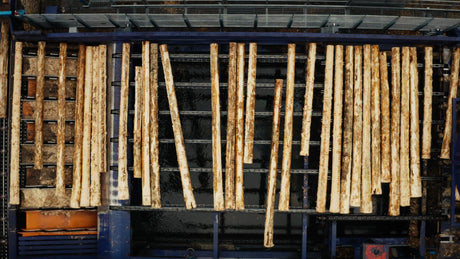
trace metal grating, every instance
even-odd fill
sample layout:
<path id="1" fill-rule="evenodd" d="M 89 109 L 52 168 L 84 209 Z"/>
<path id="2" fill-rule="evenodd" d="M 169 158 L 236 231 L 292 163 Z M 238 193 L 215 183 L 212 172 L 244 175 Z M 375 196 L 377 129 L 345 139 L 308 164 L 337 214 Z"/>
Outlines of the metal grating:
<path id="1" fill-rule="evenodd" d="M 0 142 L 1 140 L 0 155 L 1 180 L 0 189 L 0 202 L 2 207 L 1 212 L 1 216 L 2 234 L 0 242 L 0 258 L 8 258 L 8 188 L 8 182 L 7 178 L 8 172 L 8 119 L 0 119 Z"/>

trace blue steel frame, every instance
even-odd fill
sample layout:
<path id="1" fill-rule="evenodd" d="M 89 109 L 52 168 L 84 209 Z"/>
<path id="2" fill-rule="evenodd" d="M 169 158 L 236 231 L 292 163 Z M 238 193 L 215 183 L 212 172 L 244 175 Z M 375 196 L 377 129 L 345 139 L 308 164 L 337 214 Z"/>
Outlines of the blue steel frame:
<path id="1" fill-rule="evenodd" d="M 455 202 L 456 204 L 455 195 L 455 191 L 457 187 L 460 191 L 460 167 L 459 169 L 460 163 L 460 141 L 458 141 L 457 122 L 457 103 L 460 102 L 460 98 L 452 98 L 452 139 L 451 158 L 452 162 L 451 167 L 451 208 L 450 215 L 451 223 L 451 227 L 456 227 L 460 226 L 460 222 L 455 222 Z"/>

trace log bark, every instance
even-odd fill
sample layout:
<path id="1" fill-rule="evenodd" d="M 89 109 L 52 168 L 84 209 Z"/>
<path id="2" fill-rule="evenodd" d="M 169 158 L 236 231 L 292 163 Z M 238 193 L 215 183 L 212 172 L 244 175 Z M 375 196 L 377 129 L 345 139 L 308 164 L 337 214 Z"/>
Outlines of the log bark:
<path id="1" fill-rule="evenodd" d="M 91 165 L 90 198 L 90 206 L 96 206 L 100 205 L 100 171 L 101 157 L 100 134 L 100 88 L 100 57 L 99 48 L 94 45 L 93 50 L 92 88 L 93 93 L 92 100 L 91 141 Z"/>
<path id="2" fill-rule="evenodd" d="M 400 148 L 400 206 L 410 206 L 410 169 L 409 146 L 409 131 L 410 101 L 410 86 L 409 84 L 410 78 L 409 74 L 410 66 L 409 47 L 402 47 L 402 59 L 401 90 L 401 119 Z"/>
<path id="3" fill-rule="evenodd" d="M 118 200 L 129 200 L 128 174 L 127 155 L 127 140 L 128 136 L 127 129 L 128 106 L 129 88 L 129 79 L 130 47 L 130 43 L 123 43 L 121 71 L 120 105 L 119 130 L 118 157 Z"/>
<path id="4" fill-rule="evenodd" d="M 35 138 L 34 142 L 35 146 L 34 167 L 36 169 L 43 169 L 43 151 L 42 153 L 43 145 L 43 115 L 44 95 L 45 79 L 44 75 L 45 59 L 45 49 L 46 43 L 42 41 L 38 42 L 38 43 L 38 47 L 37 56 L 38 56 L 37 63 L 37 75 L 36 79 L 37 81 L 36 88 L 34 117 L 35 121 Z"/>
<path id="5" fill-rule="evenodd" d="M 219 81 L 218 44 L 214 43 L 210 45 L 210 55 L 211 65 L 210 69 L 211 73 L 211 85 L 212 107 L 212 146 L 213 168 L 213 186 L 214 208 L 215 211 L 224 211 L 224 204 L 222 170 L 222 162 L 221 141 L 220 104 Z"/>
<path id="6" fill-rule="evenodd" d="M 136 65 L 135 70 L 135 87 L 134 122 L 134 127 L 133 136 L 134 140 L 133 147 L 133 166 L 134 170 L 133 177 L 136 178 L 142 178 L 142 124 L 143 100 L 142 95 L 143 91 L 142 72 L 142 67 Z"/>
<path id="7" fill-rule="evenodd" d="M 10 185 L 10 192 L 9 203 L 12 205 L 20 205 L 19 184 L 19 176 L 20 154 L 20 132 L 21 98 L 22 70 L 22 53 L 23 43 L 18 41 L 15 44 L 14 76 L 13 88 L 13 92 L 12 94 L 13 98 L 12 102 L 11 123 L 11 144 L 10 171 L 10 177 L 9 181 Z"/>
<path id="8" fill-rule="evenodd" d="M 303 116 L 302 125 L 300 156 L 308 156 L 309 154 L 310 137 L 311 131 L 311 119 L 313 108 L 313 92 L 315 76 L 316 49 L 316 43 L 310 43 L 308 49 L 308 56 L 306 74 L 306 90 L 304 100 Z"/>
<path id="9" fill-rule="evenodd" d="M 266 211 L 265 221 L 264 238 L 264 247 L 274 247 L 273 238 L 274 220 L 276 187 L 278 159 L 279 143 L 280 119 L 280 113 L 281 109 L 283 80 L 281 79 L 277 79 L 275 84 L 274 107 L 273 113 L 272 134 L 271 154 L 270 159 L 270 166 L 268 178 L 267 198 Z"/>
<path id="10" fill-rule="evenodd" d="M 226 159 L 225 182 L 225 209 L 235 209 L 235 161 L 236 123 L 237 89 L 236 85 L 237 77 L 237 44 L 233 42 L 229 43 L 228 80 L 227 124 L 226 147 Z"/>
<path id="11" fill-rule="evenodd" d="M 185 146 L 181 125 L 178 107 L 175 91 L 173 77 L 172 72 L 167 45 L 164 44 L 160 46 L 161 57 L 164 71 L 165 80 L 167 91 L 172 123 L 176 147 L 179 168 L 181 176 L 182 184 L 184 195 L 185 205 L 186 209 L 191 209 L 196 207 L 196 203 L 194 198 L 191 180 L 188 165 L 186 153 Z"/>
<path id="12" fill-rule="evenodd" d="M 151 174 L 151 182 L 152 208 L 161 208 L 160 178 L 159 150 L 159 120 L 158 113 L 159 115 L 158 92 L 158 44 L 152 43 L 150 46 L 150 87 L 151 91 L 150 106 L 150 152 Z"/>
<path id="13" fill-rule="evenodd" d="M 346 61 L 345 86 L 344 95 L 343 140 L 342 166 L 341 169 L 342 173 L 341 180 L 341 194 L 340 213 L 345 214 L 349 214 L 350 202 L 352 167 L 353 143 L 353 121 L 354 117 L 353 104 L 353 87 L 354 89 L 353 81 L 354 77 L 353 72 L 353 46 L 347 46 L 346 53 Z"/>
<path id="14" fill-rule="evenodd" d="M 320 156 L 319 173 L 318 182 L 317 199 L 316 212 L 325 212 L 326 205 L 327 183 L 328 166 L 329 156 L 329 149 L 331 120 L 332 98 L 332 81 L 333 71 L 334 49 L 334 45 L 327 45 L 326 52 L 326 64 L 325 75 L 324 88 L 323 107 L 322 128 L 321 137 Z"/>
<path id="15" fill-rule="evenodd" d="M 255 119 L 254 115 L 255 111 L 256 79 L 257 53 L 257 43 L 250 43 L 249 50 L 249 55 L 248 70 L 246 107 L 245 128 L 244 153 L 244 163 L 252 164 L 253 160 L 253 153 L 254 129 Z"/>
<path id="16" fill-rule="evenodd" d="M 400 113 L 401 99 L 401 91 L 400 86 L 401 82 L 400 57 L 400 47 L 392 47 L 391 70 L 392 75 L 391 78 L 392 89 L 391 116 L 391 177 L 389 199 L 389 207 L 388 214 L 391 216 L 398 216 L 400 213 L 400 173 L 400 135 L 400 121 L 401 117 Z"/>
<path id="17" fill-rule="evenodd" d="M 362 77 L 362 46 L 355 46 L 354 55 L 354 96 L 353 119 L 353 146 L 352 179 L 350 201 L 350 206 L 355 207 L 360 207 L 361 199 L 361 177 L 362 163 L 363 127 L 363 100 Z"/>
<path id="18" fill-rule="evenodd" d="M 332 145 L 332 176 L 331 183 L 330 206 L 329 211 L 332 213 L 337 213 L 340 211 L 341 203 L 340 199 L 345 197 L 341 193 L 341 168 L 342 146 L 342 121 L 343 99 L 343 45 L 336 45 L 335 50 L 335 58 L 334 91 L 333 122 Z M 345 188 L 346 184 L 342 182 Z M 345 191 L 346 188 L 342 190 Z"/>
<path id="19" fill-rule="evenodd" d="M 452 98 L 457 98 L 458 78 L 459 70 L 460 52 L 460 48 L 456 48 L 453 52 L 451 71 L 450 82 L 450 89 L 446 113 L 446 118 L 444 130 L 442 146 L 440 158 L 443 159 L 450 159 L 450 151 L 452 132 Z"/>
<path id="20" fill-rule="evenodd" d="M 372 192 L 371 169 L 372 165 L 371 154 L 371 45 L 364 45 L 363 52 L 363 60 L 364 64 L 363 69 L 363 130 L 362 163 L 362 173 L 361 196 L 361 202 L 360 213 L 372 213 Z"/>
<path id="21" fill-rule="evenodd" d="M 7 118 L 8 83 L 8 71 L 9 65 L 8 67 L 9 47 L 9 23 L 7 19 L 1 21 L 0 56 L 0 118 Z"/>
<path id="22" fill-rule="evenodd" d="M 101 68 L 100 77 L 101 82 L 100 91 L 100 135 L 101 157 L 101 163 L 100 168 L 101 166 L 100 172 L 103 173 L 107 171 L 107 152 L 106 148 L 107 144 L 106 110 L 107 84 L 106 65 L 107 57 L 107 45 L 99 45 L 100 57 L 100 70 Z"/>
<path id="23" fill-rule="evenodd" d="M 391 174 L 390 145 L 390 92 L 388 79 L 387 58 L 386 52 L 381 51 L 379 55 L 380 67 L 380 74 L 381 96 L 381 160 L 381 171 L 381 183 L 389 183 L 391 180 Z"/>
<path id="24" fill-rule="evenodd" d="M 372 45 L 371 50 L 372 67 L 371 70 L 371 117 L 372 127 L 371 125 L 372 133 L 372 174 L 372 193 L 377 195 L 382 194 L 381 183 L 381 136 L 380 131 L 381 123 L 380 118 L 381 114 L 380 109 L 380 84 L 379 61 L 379 50 L 378 45 Z"/>
<path id="25" fill-rule="evenodd" d="M 73 172 L 72 193 L 70 201 L 70 207 L 75 208 L 79 208 L 80 206 L 81 182 L 82 166 L 82 151 L 83 133 L 84 101 L 84 92 L 85 72 L 85 68 L 86 54 L 84 45 L 80 45 L 78 55 L 79 59 L 78 68 L 77 87 L 76 96 L 76 102 L 74 140 L 74 151 Z"/>
<path id="26" fill-rule="evenodd" d="M 142 96 L 143 100 L 142 119 L 142 205 L 147 206 L 151 206 L 151 193 L 150 164 L 150 97 L 151 99 L 150 86 L 150 42 L 148 41 L 142 41 L 142 81 L 143 89 Z"/>
<path id="27" fill-rule="evenodd" d="M 422 145 L 422 159 L 431 159 L 431 146 L 432 112 L 432 101 L 433 87 L 432 83 L 433 77 L 433 47 L 425 47 L 425 54 L 424 87 L 424 103 L 423 122 Z"/>
<path id="28" fill-rule="evenodd" d="M 279 207 L 279 211 L 289 211 L 290 195 L 290 174 L 291 166 L 292 144 L 293 121 L 294 99 L 295 70 L 295 52 L 296 44 L 288 44 L 288 56 L 287 71 L 286 90 L 285 113 L 284 135 L 281 179 Z"/>
<path id="29" fill-rule="evenodd" d="M 239 43 L 237 49 L 237 82 L 236 125 L 236 145 L 235 149 L 236 154 L 235 163 L 235 209 L 240 210 L 244 209 L 244 184 L 243 163 L 243 159 L 244 149 L 243 145 L 244 131 L 244 61 L 245 63 L 244 56 L 245 56 L 244 49 L 244 43 Z"/>
<path id="30" fill-rule="evenodd" d="M 57 133 L 57 157 L 56 180 L 56 196 L 63 196 L 65 193 L 65 186 L 64 182 L 65 176 L 65 159 L 64 155 L 65 143 L 65 105 L 66 101 L 65 96 L 65 81 L 66 75 L 65 73 L 67 53 L 67 43 L 60 43 L 60 51 L 59 55 L 60 59 L 59 80 L 58 97 L 58 110 Z"/>
<path id="31" fill-rule="evenodd" d="M 411 198 L 417 198 L 422 196 L 421 172 L 420 165 L 420 139 L 419 108 L 418 83 L 417 52 L 416 47 L 411 47 L 410 50 L 410 155 L 411 171 L 410 180 Z"/>

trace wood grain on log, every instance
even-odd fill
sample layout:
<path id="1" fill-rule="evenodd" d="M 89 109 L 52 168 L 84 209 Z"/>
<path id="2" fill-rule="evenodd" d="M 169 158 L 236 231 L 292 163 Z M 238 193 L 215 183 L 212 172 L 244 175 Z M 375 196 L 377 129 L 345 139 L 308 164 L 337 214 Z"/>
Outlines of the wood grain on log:
<path id="1" fill-rule="evenodd" d="M 372 124 L 371 128 L 372 132 L 372 139 L 371 143 L 372 147 L 372 193 L 377 195 L 382 193 L 381 184 L 381 137 L 380 130 L 381 123 L 380 118 L 381 114 L 380 109 L 380 84 L 379 61 L 379 49 L 378 45 L 372 45 L 371 48 L 371 92 L 371 120 Z"/>
<path id="2" fill-rule="evenodd" d="M 362 160 L 362 171 L 361 198 L 361 202 L 360 213 L 372 213 L 372 192 L 371 169 L 372 165 L 371 154 L 371 45 L 364 45 L 363 52 L 363 60 L 364 64 L 363 69 L 363 129 L 363 133 Z"/>
<path id="3" fill-rule="evenodd" d="M 410 86 L 409 84 L 410 78 L 409 74 L 410 66 L 409 47 L 402 47 L 402 60 L 401 67 L 402 65 L 401 82 L 401 116 L 400 151 L 400 206 L 410 206 L 410 168 L 409 145 L 409 131 L 410 101 Z"/>
<path id="4" fill-rule="evenodd" d="M 420 136 L 419 113 L 419 99 L 418 92 L 419 94 L 418 83 L 417 52 L 416 47 L 411 47 L 410 50 L 410 155 L 411 171 L 410 180 L 411 198 L 417 198 L 422 196 L 422 189 L 420 163 Z"/>
<path id="5" fill-rule="evenodd" d="M 256 77 L 257 55 L 257 43 L 250 43 L 249 48 L 249 55 L 248 70 L 246 107 L 245 128 L 244 151 L 244 163 L 252 164 L 253 160 L 253 151 L 254 131 L 255 109 L 256 87 Z"/>
<path id="6" fill-rule="evenodd" d="M 8 67 L 9 47 L 9 19 L 5 19 L 1 21 L 0 55 L 0 118 L 7 118 L 8 92 L 8 71 L 9 65 Z"/>
<path id="7" fill-rule="evenodd" d="M 71 190 L 69 189 L 64 189 L 65 193 L 59 196 L 55 195 L 55 190 L 48 188 L 27 188 L 21 190 L 21 202 L 22 200 L 21 207 L 23 209 L 34 209 L 57 208 L 67 208 L 70 202 Z"/>
<path id="8" fill-rule="evenodd" d="M 350 206 L 355 207 L 360 207 L 361 199 L 361 177 L 362 163 L 363 127 L 363 100 L 362 77 L 362 46 L 355 46 L 354 52 L 354 90 L 353 125 L 353 151 L 352 174 L 352 179 L 350 199 Z"/>
<path id="9" fill-rule="evenodd" d="M 150 152 L 151 174 L 151 182 L 152 208 L 161 208 L 160 178 L 159 150 L 159 120 L 158 113 L 159 115 L 158 92 L 158 73 L 159 69 L 158 64 L 158 44 L 152 43 L 150 46 L 150 87 L 151 91 L 150 106 Z"/>
<path id="10" fill-rule="evenodd" d="M 237 82 L 236 125 L 236 142 L 235 151 L 236 155 L 235 162 L 235 209 L 240 210 L 244 209 L 244 177 L 243 170 L 244 142 L 243 144 L 244 138 L 244 74 L 245 54 L 244 43 L 239 43 L 237 49 Z"/>
<path id="11" fill-rule="evenodd" d="M 134 140 L 133 147 L 133 166 L 134 170 L 133 177 L 136 178 L 142 178 L 142 119 L 143 105 L 142 94 L 143 90 L 142 73 L 142 67 L 136 65 L 135 70 L 135 92 L 134 115 L 134 127 L 133 136 Z"/>
<path id="12" fill-rule="evenodd" d="M 151 96 L 150 89 L 150 42 L 148 41 L 142 41 L 142 82 L 143 88 L 142 97 L 143 101 L 142 118 L 142 205 L 147 206 L 151 206 L 151 190 L 150 167 L 150 100 Z"/>
<path id="13" fill-rule="evenodd" d="M 38 58 L 37 65 L 38 69 L 37 74 L 37 81 L 36 88 L 34 116 L 35 122 L 35 141 L 34 139 L 35 148 L 34 169 L 43 169 L 43 155 L 42 151 L 43 145 L 43 116 L 44 94 L 44 89 L 45 85 L 44 78 L 45 56 L 45 49 L 46 43 L 41 40 L 38 44 L 38 50 L 37 54 Z"/>
<path id="14" fill-rule="evenodd" d="M 67 43 L 60 43 L 60 49 L 59 54 L 60 60 L 59 77 L 58 100 L 58 110 L 57 133 L 57 155 L 56 178 L 56 195 L 61 196 L 65 194 L 65 186 L 64 182 L 65 174 L 65 161 L 64 157 L 65 143 L 65 106 L 66 101 L 65 96 L 65 81 L 66 73 L 65 75 L 67 52 Z"/>
<path id="15" fill-rule="evenodd" d="M 433 79 L 433 47 L 425 47 L 425 53 L 424 86 L 424 103 L 423 122 L 422 145 L 422 159 L 431 159 L 431 146 L 432 112 L 432 101 L 433 87 L 432 83 Z"/>
<path id="16" fill-rule="evenodd" d="M 302 122 L 301 145 L 300 156 L 308 156 L 309 154 L 310 137 L 311 131 L 311 119 L 313 108 L 313 92 L 315 76 L 316 49 L 316 43 L 310 43 L 308 49 L 308 54 L 306 78 L 306 90 L 304 98 L 303 118 Z"/>
<path id="17" fill-rule="evenodd" d="M 100 175 L 101 153 L 100 137 L 99 133 L 100 125 L 100 68 L 100 55 L 98 46 L 93 46 L 93 52 L 92 83 L 92 90 L 93 92 L 92 99 L 91 142 L 91 164 L 90 197 L 90 206 L 96 206 L 100 205 Z"/>
<path id="18" fill-rule="evenodd" d="M 107 95 L 107 74 L 106 70 L 107 66 L 106 62 L 107 62 L 107 45 L 99 45 L 100 57 L 100 67 L 101 71 L 100 78 L 101 82 L 100 93 L 100 134 L 101 156 L 101 162 L 100 169 L 102 173 L 107 172 L 107 132 L 106 119 L 107 111 L 106 113 Z"/>
<path id="19" fill-rule="evenodd" d="M 381 96 L 381 160 L 381 183 L 389 183 L 391 180 L 391 174 L 390 143 L 390 92 L 388 79 L 387 58 L 386 52 L 381 51 L 379 55 L 380 67 L 380 74 Z"/>
<path id="20" fill-rule="evenodd" d="M 127 131 L 128 125 L 127 126 L 128 108 L 129 87 L 130 49 L 130 43 L 123 43 L 121 71 L 120 105 L 119 128 L 118 158 L 118 200 L 129 200 L 128 174 L 127 155 L 127 141 L 128 135 Z"/>

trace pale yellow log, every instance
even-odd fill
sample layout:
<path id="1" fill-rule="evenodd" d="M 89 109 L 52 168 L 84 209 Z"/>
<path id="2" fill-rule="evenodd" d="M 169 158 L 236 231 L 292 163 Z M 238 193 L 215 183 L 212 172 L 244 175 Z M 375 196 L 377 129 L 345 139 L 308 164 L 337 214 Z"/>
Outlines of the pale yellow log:
<path id="1" fill-rule="evenodd" d="M 92 77 L 92 89 L 93 93 L 92 98 L 92 108 L 91 131 L 91 165 L 90 198 L 90 206 L 100 206 L 100 171 L 101 157 L 100 132 L 100 71 L 100 58 L 99 48 L 96 46 L 94 46 L 92 60 L 93 58 Z"/>
<path id="2" fill-rule="evenodd" d="M 380 84 L 379 61 L 379 49 L 378 45 L 371 45 L 371 67 L 371 119 L 372 141 L 371 143 L 372 147 L 372 151 L 371 155 L 372 159 L 372 193 L 377 195 L 382 194 L 381 183 L 381 136 L 380 131 L 381 123 L 380 118 L 381 114 L 380 109 Z"/>
<path id="3" fill-rule="evenodd" d="M 167 45 L 164 44 L 160 46 L 161 57 L 164 73 L 165 81 L 168 97 L 169 106 L 170 110 L 173 129 L 177 156 L 179 168 L 180 171 L 185 204 L 186 209 L 191 209 L 196 207 L 189 170 L 186 153 L 184 140 L 182 132 L 177 100 L 176 98 L 174 82 L 173 77 Z"/>
<path id="4" fill-rule="evenodd" d="M 410 50 L 410 161 L 410 165 L 411 171 L 410 180 L 411 198 L 417 198 L 422 196 L 422 191 L 420 161 L 420 135 L 419 112 L 418 79 L 417 56 L 417 52 L 416 47 L 411 47 Z"/>
<path id="5" fill-rule="evenodd" d="M 159 120 L 158 113 L 159 115 L 158 92 L 158 44 L 152 43 L 150 46 L 150 87 L 151 91 L 150 106 L 150 152 L 151 174 L 151 182 L 152 208 L 161 208 L 160 176 L 159 151 Z"/>
<path id="6" fill-rule="evenodd" d="M 275 85 L 274 106 L 273 112 L 272 135 L 271 152 L 270 161 L 270 165 L 268 179 L 267 195 L 266 212 L 265 220 L 264 237 L 264 247 L 274 247 L 273 238 L 274 223 L 275 201 L 277 174 L 279 143 L 280 119 L 280 115 L 282 98 L 282 94 L 283 80 L 278 78 Z"/>
<path id="7" fill-rule="evenodd" d="M 143 89 L 142 96 L 143 100 L 142 119 L 142 205 L 147 206 L 151 206 L 151 190 L 150 167 L 150 100 L 151 96 L 150 89 L 150 41 L 142 41 L 142 81 Z"/>
<path id="8" fill-rule="evenodd" d="M 313 93 L 315 74 L 316 49 L 316 43 L 310 43 L 308 46 L 308 54 L 306 80 L 306 87 L 304 99 L 303 117 L 302 124 L 300 156 L 308 156 L 309 154 L 310 137 L 311 131 L 311 120 L 313 108 Z"/>
<path id="9" fill-rule="evenodd" d="M 129 73 L 130 51 L 130 43 L 123 43 L 122 50 L 121 77 L 120 100 L 119 134 L 118 153 L 118 200 L 129 200 L 128 174 L 127 157 L 127 140 L 128 136 L 127 129 L 128 106 L 129 86 Z"/>
<path id="10" fill-rule="evenodd" d="M 410 66 L 409 47 L 402 47 L 402 61 L 401 66 L 402 70 L 401 77 L 401 116 L 400 151 L 400 206 L 410 206 L 410 168 L 409 145 L 409 132 L 410 102 L 410 78 L 409 74 Z"/>
<path id="11" fill-rule="evenodd" d="M 254 129 L 255 119 L 254 115 L 255 111 L 255 105 L 256 83 L 256 76 L 257 54 L 257 43 L 250 43 L 249 48 L 249 55 L 248 70 L 246 107 L 245 128 L 244 153 L 244 163 L 252 164 L 253 160 L 253 155 Z"/>
<path id="12" fill-rule="evenodd" d="M 279 211 L 289 211 L 290 195 L 290 174 L 291 166 L 292 144 L 293 121 L 294 99 L 295 70 L 295 52 L 296 44 L 289 44 L 288 48 L 287 76 L 286 85 L 285 118 L 284 129 L 283 152 L 282 162 L 281 181 L 280 191 L 279 206 Z"/>
<path id="13" fill-rule="evenodd" d="M 331 119 L 332 106 L 333 76 L 334 50 L 334 45 L 327 45 L 326 52 L 326 66 L 325 70 L 324 91 L 323 103 L 322 124 L 321 138 L 320 155 L 319 173 L 318 182 L 317 199 L 316 212 L 325 212 L 326 208 L 327 184 L 328 165 L 329 159 L 329 150 Z"/>
<path id="14" fill-rule="evenodd" d="M 42 41 L 38 42 L 37 61 L 37 66 L 36 89 L 36 94 L 35 98 L 36 100 L 34 112 L 35 126 L 35 136 L 34 143 L 35 147 L 34 154 L 34 168 L 39 170 L 43 168 L 43 116 L 45 81 L 45 50 L 46 42 Z M 1 56 L 0 61 L 1 63 Z M 0 81 L 1 84 L 1 78 Z"/>
<path id="15" fill-rule="evenodd" d="M 388 79 L 387 58 L 386 52 L 381 51 L 379 55 L 380 67 L 380 74 L 381 96 L 381 164 L 381 183 L 389 183 L 391 180 L 391 174 L 390 141 L 390 91 Z"/>
<path id="16" fill-rule="evenodd" d="M 361 199 L 361 177 L 362 163 L 363 127 L 363 100 L 362 77 L 362 46 L 355 46 L 354 52 L 354 91 L 353 124 L 353 148 L 352 179 L 350 199 L 350 206 L 355 207 L 360 207 Z"/>
<path id="17" fill-rule="evenodd" d="M 142 71 L 142 67 L 136 65 L 135 70 L 135 93 L 134 114 L 133 145 L 133 178 L 142 178 L 142 126 L 143 100 L 142 96 L 143 90 Z"/>
<path id="18" fill-rule="evenodd" d="M 58 86 L 58 109 L 57 132 L 56 136 L 57 142 L 57 154 L 56 177 L 56 195 L 61 196 L 65 195 L 65 185 L 64 181 L 65 177 L 65 159 L 64 155 L 65 143 L 65 122 L 66 88 L 66 73 L 65 73 L 67 54 L 67 43 L 60 43 L 59 59 L 60 59 Z"/>
<path id="19" fill-rule="evenodd" d="M 236 119 L 236 142 L 235 151 L 236 155 L 235 160 L 235 209 L 240 210 L 244 209 L 244 176 L 243 172 L 244 164 L 243 166 L 244 145 L 243 140 L 244 142 L 244 61 L 245 63 L 244 56 L 245 56 L 244 49 L 244 43 L 239 43 L 237 47 L 237 88 Z"/>
<path id="20" fill-rule="evenodd" d="M 0 118 L 7 118 L 8 92 L 8 71 L 9 65 L 8 67 L 9 47 L 9 19 L 5 19 L 1 21 L 0 55 Z"/>
<path id="21" fill-rule="evenodd" d="M 106 69 L 107 63 L 106 65 L 107 59 L 107 45 L 99 45 L 100 59 L 100 85 L 101 83 L 100 92 L 100 139 L 101 157 L 100 172 L 103 173 L 107 171 L 107 148 L 106 150 L 107 142 L 107 130 L 106 121 L 107 89 L 107 78 Z"/>
<path id="22" fill-rule="evenodd" d="M 218 44 L 214 43 L 210 45 L 210 60 L 211 82 L 212 116 L 212 146 L 213 168 L 213 187 L 214 209 L 216 211 L 220 211 L 224 210 L 224 204 L 222 170 L 222 162 L 221 139 L 221 132 L 220 103 L 219 80 Z"/>
<path id="23" fill-rule="evenodd" d="M 362 167 L 361 202 L 360 213 L 372 213 L 372 192 L 371 169 L 372 165 L 371 152 L 371 45 L 364 45 L 363 52 L 363 93 L 363 133 L 362 160 Z"/>
<path id="24" fill-rule="evenodd" d="M 343 198 L 341 191 L 341 168 L 342 146 L 342 121 L 343 99 L 343 45 L 335 45 L 335 63 L 334 86 L 333 122 L 332 143 L 332 174 L 331 183 L 330 206 L 329 211 L 333 213 L 338 213 L 340 210 L 340 199 Z"/>
<path id="25" fill-rule="evenodd" d="M 424 107 L 423 118 L 422 148 L 422 159 L 431 159 L 431 144 L 432 114 L 432 101 L 433 87 L 432 83 L 433 79 L 433 47 L 425 47 L 425 51 L 424 88 L 424 99 L 423 103 Z"/>

